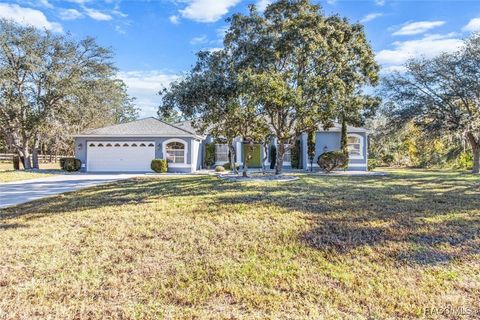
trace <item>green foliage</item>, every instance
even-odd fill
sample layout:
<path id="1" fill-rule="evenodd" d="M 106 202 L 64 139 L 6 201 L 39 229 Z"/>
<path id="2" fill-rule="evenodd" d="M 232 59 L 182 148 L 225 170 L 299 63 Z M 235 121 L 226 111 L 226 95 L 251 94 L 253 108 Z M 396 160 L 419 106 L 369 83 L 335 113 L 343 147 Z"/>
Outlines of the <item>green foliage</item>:
<path id="1" fill-rule="evenodd" d="M 331 151 L 321 154 L 318 158 L 317 163 L 322 171 L 324 171 L 328 173 L 334 170 L 339 169 L 346 169 L 348 165 L 348 157 L 341 151 Z"/>
<path id="2" fill-rule="evenodd" d="M 395 156 L 392 154 L 386 154 L 382 156 L 382 160 L 383 164 L 387 166 L 391 166 L 393 165 L 395 160 Z"/>
<path id="3" fill-rule="evenodd" d="M 81 166 L 81 160 L 74 158 L 61 158 L 59 162 L 60 162 L 60 166 L 62 170 L 69 172 L 76 172 L 80 170 Z"/>
<path id="4" fill-rule="evenodd" d="M 206 168 L 209 168 L 215 164 L 215 143 L 209 143 L 205 144 L 205 155 L 204 164 Z"/>
<path id="5" fill-rule="evenodd" d="M 216 172 L 224 172 L 225 170 L 226 169 L 222 166 L 216 166 L 215 169 Z"/>
<path id="6" fill-rule="evenodd" d="M 459 169 L 463 169 L 470 170 L 473 168 L 473 155 L 471 151 L 463 151 L 459 156 L 456 162 L 455 167 Z"/>
<path id="7" fill-rule="evenodd" d="M 340 146 L 343 153 L 348 156 L 348 142 L 347 125 L 346 120 L 344 115 L 342 115 L 341 132 L 341 139 Z"/>
<path id="8" fill-rule="evenodd" d="M 388 99 L 388 115 L 390 119 L 390 125 L 396 125 L 402 128 L 410 123 L 414 123 L 424 135 L 441 137 L 450 134 L 464 137 L 469 144 L 474 154 L 472 173 L 479 173 L 480 167 L 480 106 L 478 95 L 480 84 L 480 69 L 476 67 L 480 64 L 480 34 L 473 34 L 470 38 L 466 39 L 461 47 L 454 52 L 441 54 L 429 59 L 422 58 L 411 60 L 405 65 L 405 71 L 391 73 L 383 79 L 383 95 Z M 409 151 L 412 162 L 422 166 L 432 162 L 439 165 L 440 158 L 434 152 L 430 158 L 427 153 L 413 154 Z M 409 150 L 415 153 L 414 148 L 419 146 L 415 145 Z M 427 154 L 427 158 L 419 157 Z"/>
<path id="9" fill-rule="evenodd" d="M 168 163 L 166 159 L 153 159 L 151 162 L 151 168 L 154 172 L 161 173 L 167 173 L 168 169 Z"/>
<path id="10" fill-rule="evenodd" d="M 275 145 L 273 143 L 270 147 L 269 151 L 270 153 L 270 169 L 274 169 L 276 164 L 276 153 L 277 149 Z"/>
<path id="11" fill-rule="evenodd" d="M 311 166 L 314 160 L 316 150 L 315 143 L 315 130 L 311 130 L 308 132 L 307 139 L 307 152 L 310 162 Z"/>
<path id="12" fill-rule="evenodd" d="M 296 140 L 292 148 L 291 149 L 291 164 L 292 168 L 297 169 L 299 169 L 301 164 L 300 163 L 300 141 L 298 140 Z"/>
<path id="13" fill-rule="evenodd" d="M 375 169 L 378 165 L 378 163 L 376 159 L 370 158 L 368 160 L 368 171 L 371 171 Z"/>
<path id="14" fill-rule="evenodd" d="M 133 99 L 128 96 L 125 83 L 116 77 L 116 70 L 112 60 L 113 55 L 111 50 L 97 44 L 96 40 L 90 37 L 80 40 L 68 34 L 55 33 L 16 23 L 10 20 L 0 19 L 0 43 L 2 44 L 0 52 L 1 79 L 0 94 L 0 137 L 11 142 L 15 152 L 22 156 L 27 170 L 31 165 L 31 151 L 40 147 L 51 149 L 49 151 L 74 153 L 71 135 L 89 129 L 127 121 L 137 117 L 138 111 L 133 104 Z M 33 162 L 33 166 L 38 168 L 38 163 Z M 12 121 L 12 119 L 21 119 L 21 121 Z"/>

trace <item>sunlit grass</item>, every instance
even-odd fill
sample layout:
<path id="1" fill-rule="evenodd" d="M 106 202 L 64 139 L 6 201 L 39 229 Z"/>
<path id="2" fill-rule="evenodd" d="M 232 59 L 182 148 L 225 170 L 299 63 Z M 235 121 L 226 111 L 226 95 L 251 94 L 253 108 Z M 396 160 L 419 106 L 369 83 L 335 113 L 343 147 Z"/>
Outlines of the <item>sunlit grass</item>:
<path id="1" fill-rule="evenodd" d="M 476 186 L 480 179 L 463 173 L 449 172 L 398 170 L 385 177 L 330 177 L 301 175 L 301 179 L 293 182 L 228 182 L 212 177 L 153 177 L 124 181 L 88 189 L 0 211 L 0 310 L 9 318 L 252 318 L 318 319 L 401 318 L 421 317 L 426 307 L 476 307 L 480 298 L 480 191 Z"/>
<path id="2" fill-rule="evenodd" d="M 47 177 L 61 172 L 60 168 L 58 163 L 40 163 L 40 171 L 30 170 L 13 170 L 13 166 L 11 162 L 0 162 L 0 183 L 18 181 L 39 178 Z"/>

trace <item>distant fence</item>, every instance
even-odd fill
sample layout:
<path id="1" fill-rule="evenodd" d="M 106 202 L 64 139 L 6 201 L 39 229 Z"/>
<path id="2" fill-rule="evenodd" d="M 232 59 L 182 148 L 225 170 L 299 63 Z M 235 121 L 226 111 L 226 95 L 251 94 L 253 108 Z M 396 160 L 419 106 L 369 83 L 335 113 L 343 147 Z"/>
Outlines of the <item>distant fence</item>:
<path id="1" fill-rule="evenodd" d="M 56 162 L 61 158 L 67 156 L 59 155 L 48 155 L 40 154 L 42 155 L 38 155 L 39 161 L 45 163 Z M 0 153 L 0 162 L 7 162 L 11 161 L 14 156 L 17 156 L 17 154 L 11 153 Z"/>

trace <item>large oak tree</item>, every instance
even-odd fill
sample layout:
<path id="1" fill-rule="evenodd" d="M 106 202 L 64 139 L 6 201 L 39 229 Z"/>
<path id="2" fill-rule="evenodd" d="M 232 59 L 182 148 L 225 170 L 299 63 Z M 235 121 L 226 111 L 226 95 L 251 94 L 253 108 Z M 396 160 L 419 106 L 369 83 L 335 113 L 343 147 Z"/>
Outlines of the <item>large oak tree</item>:
<path id="1" fill-rule="evenodd" d="M 458 51 L 451 54 L 443 54 L 432 59 L 415 59 L 408 62 L 405 66 L 406 71 L 393 73 L 383 79 L 383 92 L 389 103 L 389 116 L 392 123 L 403 125 L 411 122 L 423 129 L 425 134 L 434 135 L 441 135 L 447 132 L 463 135 L 470 145 L 473 153 L 473 173 L 478 174 L 480 170 L 480 35 L 477 34 L 466 40 L 463 45 Z"/>
<path id="2" fill-rule="evenodd" d="M 8 20 L 0 20 L 0 135 L 24 160 L 24 168 L 32 167 L 31 159 L 33 154 L 33 167 L 38 168 L 37 153 L 41 140 L 71 140 L 71 135 L 85 129 L 128 120 L 136 117 L 137 112 L 126 92 L 126 88 L 122 81 L 115 79 L 116 71 L 112 63 L 112 53 L 109 49 L 99 46 L 92 37 L 77 41 L 68 35 L 54 34 L 46 30 L 40 30 L 30 26 L 22 26 Z"/>

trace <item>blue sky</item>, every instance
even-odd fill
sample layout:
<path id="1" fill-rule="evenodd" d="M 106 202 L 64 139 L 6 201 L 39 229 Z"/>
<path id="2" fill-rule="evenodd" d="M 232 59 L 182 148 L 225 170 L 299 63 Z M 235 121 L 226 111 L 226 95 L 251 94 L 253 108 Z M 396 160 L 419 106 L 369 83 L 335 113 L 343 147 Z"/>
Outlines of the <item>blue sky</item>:
<path id="1" fill-rule="evenodd" d="M 247 5 L 253 3 L 263 8 L 270 0 L 137 0 L 133 1 L 111 0 L 102 1 L 86 0 L 57 1 L 53 0 L 28 0 L 0 1 L 0 17 L 9 18 L 24 24 L 28 23 L 60 33 L 70 32 L 76 38 L 94 36 L 101 45 L 111 47 L 115 53 L 115 60 L 120 76 L 129 86 L 129 93 L 137 98 L 137 104 L 141 109 L 141 117 L 155 115 L 159 99 L 156 93 L 163 87 L 189 69 L 195 60 L 195 52 L 202 49 L 214 49 L 221 46 L 222 33 L 226 25 L 225 18 L 236 12 L 246 12 Z M 374 0 L 325 0 L 313 2 L 321 4 L 326 15 L 337 13 L 348 18 L 353 22 L 363 22 L 368 38 L 385 73 L 399 68 L 408 58 L 422 56 L 431 57 L 443 51 L 453 51 L 461 44 L 461 40 L 472 32 L 480 31 L 480 1 L 450 1 L 446 0 L 414 1 Z"/>

